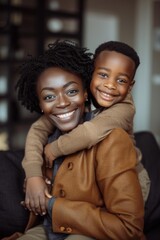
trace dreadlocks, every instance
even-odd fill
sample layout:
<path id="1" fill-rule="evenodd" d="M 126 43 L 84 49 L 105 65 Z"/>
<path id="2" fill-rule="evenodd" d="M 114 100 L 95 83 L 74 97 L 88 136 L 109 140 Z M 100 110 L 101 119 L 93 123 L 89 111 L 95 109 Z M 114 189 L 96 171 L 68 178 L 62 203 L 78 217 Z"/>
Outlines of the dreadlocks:
<path id="1" fill-rule="evenodd" d="M 73 42 L 68 40 L 62 41 L 58 40 L 52 44 L 48 44 L 48 49 L 44 53 L 44 54 L 35 58 L 31 56 L 21 65 L 20 70 L 20 77 L 16 85 L 16 89 L 18 90 L 18 99 L 21 103 L 25 107 L 32 112 L 34 111 L 40 113 L 42 112 L 39 106 L 39 102 L 36 91 L 36 86 L 37 80 L 43 71 L 51 67 L 58 67 L 64 70 L 75 74 L 81 77 L 84 87 L 88 86 L 88 82 L 90 81 L 92 74 L 93 69 L 92 64 L 92 60 L 91 58 L 92 54 L 88 52 L 86 48 L 82 48 Z"/>

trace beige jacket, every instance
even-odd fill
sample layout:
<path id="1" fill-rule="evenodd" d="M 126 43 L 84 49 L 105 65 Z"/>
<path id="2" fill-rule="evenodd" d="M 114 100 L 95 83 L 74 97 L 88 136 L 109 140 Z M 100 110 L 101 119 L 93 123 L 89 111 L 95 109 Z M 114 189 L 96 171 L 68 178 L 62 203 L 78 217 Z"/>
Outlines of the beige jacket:
<path id="1" fill-rule="evenodd" d="M 78 234 L 82 234 L 100 240 L 108 240 L 112 239 L 119 240 L 144 240 L 145 236 L 143 235 L 144 213 L 144 206 L 141 191 L 135 169 L 136 161 L 136 153 L 131 140 L 126 132 L 121 129 L 114 129 L 103 141 L 89 149 L 84 150 L 73 154 L 66 157 L 59 169 L 56 176 L 51 193 L 56 199 L 52 211 L 52 225 L 53 231 L 61 233 Z M 31 213 L 29 221 L 26 229 L 33 227 L 37 216 Z M 15 234 L 4 240 L 13 240 L 17 239 L 18 234 Z M 52 169 L 47 169 L 46 173 L 47 177 L 52 177 Z"/>

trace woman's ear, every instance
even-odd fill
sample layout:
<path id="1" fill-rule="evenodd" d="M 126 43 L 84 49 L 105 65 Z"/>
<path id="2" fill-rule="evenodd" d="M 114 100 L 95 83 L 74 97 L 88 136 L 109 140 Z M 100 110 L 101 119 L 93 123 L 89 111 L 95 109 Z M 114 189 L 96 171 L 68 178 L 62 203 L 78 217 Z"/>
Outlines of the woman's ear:
<path id="1" fill-rule="evenodd" d="M 86 90 L 84 94 L 85 104 L 85 112 L 87 112 L 91 111 L 91 107 L 90 109 L 91 105 L 90 102 L 88 98 L 88 94 Z"/>
<path id="2" fill-rule="evenodd" d="M 84 94 L 85 101 L 88 101 L 88 94 L 86 90 Z"/>
<path id="3" fill-rule="evenodd" d="M 39 106 L 41 110 L 42 114 L 43 113 L 43 109 L 40 103 Z"/>

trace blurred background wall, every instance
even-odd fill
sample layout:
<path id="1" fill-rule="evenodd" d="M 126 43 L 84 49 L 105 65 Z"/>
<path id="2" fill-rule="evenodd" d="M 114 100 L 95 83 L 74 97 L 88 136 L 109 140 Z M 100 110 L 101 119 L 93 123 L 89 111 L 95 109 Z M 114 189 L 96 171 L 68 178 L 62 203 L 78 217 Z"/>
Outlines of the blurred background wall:
<path id="1" fill-rule="evenodd" d="M 160 18 L 159 14 L 160 10 L 160 0 L 68 0 L 34 0 L 30 1 L 22 0 L 0 0 L 0 148 L 23 148 L 27 132 L 31 124 L 38 116 L 30 113 L 18 104 L 14 87 L 18 76 L 18 67 L 27 54 L 38 55 L 45 49 L 48 43 L 58 38 L 74 40 L 94 52 L 96 47 L 103 42 L 111 40 L 116 40 L 126 42 L 137 50 L 141 60 L 140 66 L 135 77 L 136 83 L 133 89 L 133 95 L 136 107 L 136 114 L 134 124 L 134 131 L 141 131 L 145 130 L 153 132 L 160 144 L 160 112 L 159 108 L 160 98 Z"/>

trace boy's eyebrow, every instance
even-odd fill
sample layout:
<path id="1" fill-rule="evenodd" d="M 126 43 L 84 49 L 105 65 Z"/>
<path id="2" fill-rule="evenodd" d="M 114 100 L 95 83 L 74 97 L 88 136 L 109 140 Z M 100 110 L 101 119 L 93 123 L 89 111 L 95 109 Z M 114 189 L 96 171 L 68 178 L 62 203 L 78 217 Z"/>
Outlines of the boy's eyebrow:
<path id="1" fill-rule="evenodd" d="M 63 87 L 64 89 L 72 84 L 77 84 L 78 86 L 78 83 L 73 81 L 66 83 Z M 45 90 L 54 90 L 54 88 L 50 87 L 46 87 L 42 89 L 41 92 Z"/>
<path id="2" fill-rule="evenodd" d="M 98 67 L 98 70 L 106 70 L 110 72 L 111 70 L 105 67 Z M 122 75 L 127 77 L 129 78 L 131 77 L 127 74 L 125 73 L 121 73 L 120 71 L 119 75 Z"/>
<path id="3" fill-rule="evenodd" d="M 98 67 L 98 69 L 102 70 L 106 70 L 110 71 L 111 70 L 105 67 Z"/>

